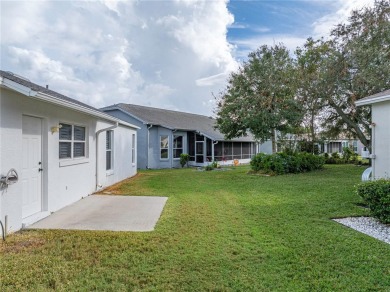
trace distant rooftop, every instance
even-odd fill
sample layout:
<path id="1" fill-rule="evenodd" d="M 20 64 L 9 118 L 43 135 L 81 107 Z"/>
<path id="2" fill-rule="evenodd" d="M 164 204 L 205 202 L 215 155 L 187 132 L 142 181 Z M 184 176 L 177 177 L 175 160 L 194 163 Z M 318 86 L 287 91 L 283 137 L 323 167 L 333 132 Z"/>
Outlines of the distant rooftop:
<path id="1" fill-rule="evenodd" d="M 120 103 L 115 105 L 110 106 L 100 109 L 107 112 L 114 110 L 120 110 L 139 120 L 145 124 L 156 125 L 176 130 L 193 131 L 198 132 L 214 140 L 219 141 L 225 140 L 224 135 L 217 129 L 215 129 L 216 121 L 214 118 L 202 115 L 170 110 L 137 105 Z M 247 135 L 249 136 L 232 139 L 232 141 L 244 141 L 248 142 L 255 141 L 254 137 L 251 135 Z"/>

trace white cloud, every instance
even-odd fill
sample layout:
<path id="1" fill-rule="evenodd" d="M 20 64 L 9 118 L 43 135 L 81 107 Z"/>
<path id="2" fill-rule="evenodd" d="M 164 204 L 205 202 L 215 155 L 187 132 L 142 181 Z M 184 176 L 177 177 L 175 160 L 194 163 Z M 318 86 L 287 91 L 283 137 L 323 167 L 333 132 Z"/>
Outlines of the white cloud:
<path id="1" fill-rule="evenodd" d="M 312 24 L 313 30 L 313 36 L 316 38 L 325 37 L 329 36 L 330 31 L 338 24 L 347 22 L 350 15 L 353 10 L 361 9 L 364 7 L 369 7 L 374 5 L 375 0 L 336 0 L 338 1 L 328 2 L 335 7 L 335 12 L 329 14 L 322 17 L 316 21 Z"/>
<path id="2" fill-rule="evenodd" d="M 226 8 L 226 0 L 214 1 L 103 1 L 49 1 L 45 2 L 23 1 L 1 2 L 1 25 L 2 29 L 1 44 L 1 69 L 20 74 L 41 85 L 49 84 L 52 89 L 97 107 L 120 102 L 126 102 L 209 114 L 212 110 L 208 102 L 212 97 L 211 92 L 219 91 L 221 80 L 210 78 L 208 82 L 198 81 L 232 71 L 238 65 L 232 55 L 232 46 L 226 41 L 227 26 L 233 22 L 233 17 Z"/>
<path id="3" fill-rule="evenodd" d="M 294 52 L 297 47 L 302 45 L 305 41 L 306 37 L 295 36 L 289 35 L 276 34 L 272 35 L 267 35 L 243 39 L 232 40 L 232 42 L 241 49 L 236 52 L 236 57 L 242 59 L 246 59 L 249 53 L 254 51 L 263 45 L 273 46 L 277 44 L 282 43 L 290 52 Z"/>

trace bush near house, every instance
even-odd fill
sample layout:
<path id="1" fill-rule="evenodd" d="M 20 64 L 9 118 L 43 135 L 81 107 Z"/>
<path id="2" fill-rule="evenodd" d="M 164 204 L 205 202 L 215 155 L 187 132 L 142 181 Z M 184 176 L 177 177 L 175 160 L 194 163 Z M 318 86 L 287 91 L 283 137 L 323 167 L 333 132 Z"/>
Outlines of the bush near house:
<path id="1" fill-rule="evenodd" d="M 253 157 L 250 164 L 253 171 L 266 173 L 277 174 L 297 173 L 310 171 L 322 168 L 325 162 L 325 157 L 319 156 L 304 152 L 299 153 L 277 153 L 269 155 L 268 154 L 260 153 Z"/>
<path id="2" fill-rule="evenodd" d="M 180 155 L 180 163 L 182 167 L 182 168 L 187 164 L 188 167 L 188 162 L 190 158 L 190 155 L 188 154 L 183 153 L 181 154 Z"/>
<path id="3" fill-rule="evenodd" d="M 324 153 L 325 161 L 326 164 L 362 164 L 362 162 L 358 160 L 358 154 L 354 152 L 348 147 L 344 147 L 343 150 L 341 157 L 340 154 L 336 152 L 329 155 L 328 153 Z"/>
<path id="4" fill-rule="evenodd" d="M 378 219 L 383 223 L 390 224 L 390 180 L 381 179 L 375 181 L 367 182 L 360 184 L 356 187 L 356 191 L 359 196 L 362 197 L 365 203 L 369 208 L 373 216 Z"/>

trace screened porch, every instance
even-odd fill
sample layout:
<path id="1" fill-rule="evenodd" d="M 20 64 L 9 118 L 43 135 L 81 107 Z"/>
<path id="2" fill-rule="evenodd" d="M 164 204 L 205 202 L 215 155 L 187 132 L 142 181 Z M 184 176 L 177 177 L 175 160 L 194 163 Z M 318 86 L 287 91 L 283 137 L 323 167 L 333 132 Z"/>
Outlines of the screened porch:
<path id="1" fill-rule="evenodd" d="M 187 138 L 188 152 L 190 156 L 190 161 L 192 165 L 202 165 L 207 164 L 213 161 L 217 161 L 230 164 L 236 159 L 240 161 L 240 163 L 248 163 L 252 157 L 256 154 L 256 142 L 251 142 L 213 141 L 213 140 L 197 133 L 192 132 L 188 132 Z"/>

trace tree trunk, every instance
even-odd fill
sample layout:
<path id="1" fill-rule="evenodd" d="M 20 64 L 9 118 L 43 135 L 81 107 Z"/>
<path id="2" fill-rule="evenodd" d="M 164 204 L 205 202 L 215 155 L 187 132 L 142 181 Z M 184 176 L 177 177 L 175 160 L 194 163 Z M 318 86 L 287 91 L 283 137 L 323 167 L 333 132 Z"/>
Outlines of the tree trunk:
<path id="1" fill-rule="evenodd" d="M 314 154 L 315 150 L 314 144 L 315 142 L 315 128 L 314 123 L 315 125 L 315 120 L 314 120 L 315 118 L 313 113 L 312 111 L 311 118 L 311 123 L 310 127 L 311 135 L 312 154 Z"/>
<path id="2" fill-rule="evenodd" d="M 272 153 L 276 153 L 277 151 L 276 136 L 275 129 L 272 129 L 271 132 L 271 137 L 272 149 Z"/>
<path id="3" fill-rule="evenodd" d="M 358 125 L 349 118 L 347 114 L 345 114 L 343 110 L 338 106 L 336 105 L 337 104 L 330 99 L 329 100 L 329 105 L 335 109 L 345 123 L 355 130 L 355 134 L 356 133 L 358 138 L 364 146 L 366 146 L 371 152 L 371 146 L 369 140 L 367 140 L 367 139 L 362 131 Z"/>

